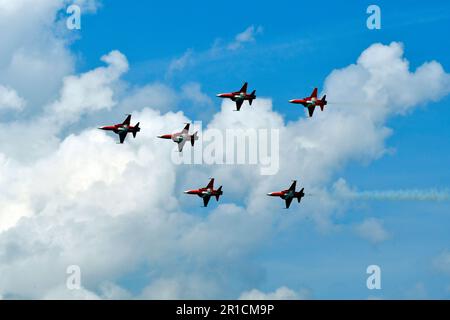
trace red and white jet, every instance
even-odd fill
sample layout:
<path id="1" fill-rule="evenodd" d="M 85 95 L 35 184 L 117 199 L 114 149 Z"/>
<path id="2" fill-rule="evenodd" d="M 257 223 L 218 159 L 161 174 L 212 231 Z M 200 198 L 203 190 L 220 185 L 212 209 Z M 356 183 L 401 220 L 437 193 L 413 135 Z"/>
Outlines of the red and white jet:
<path id="1" fill-rule="evenodd" d="M 183 130 L 180 132 L 158 136 L 158 138 L 166 139 L 170 139 L 174 141 L 174 142 L 178 144 L 178 148 L 179 152 L 182 152 L 184 145 L 188 140 L 190 141 L 192 146 L 194 146 L 196 140 L 198 140 L 198 132 L 193 133 L 195 134 L 190 135 L 189 132 L 190 125 L 191 124 L 187 123 Z"/>
<path id="2" fill-rule="evenodd" d="M 211 197 L 212 196 L 216 197 L 216 200 L 219 201 L 220 196 L 223 195 L 222 186 L 220 186 L 216 191 L 214 188 L 214 178 L 211 178 L 210 182 L 208 184 L 205 188 L 196 189 L 192 190 L 188 190 L 183 193 L 188 194 L 190 194 L 197 195 L 202 198 L 204 203 L 204 207 L 208 207 L 207 206 Z"/>
<path id="3" fill-rule="evenodd" d="M 319 106 L 322 112 L 324 109 L 325 105 L 327 105 L 326 96 L 325 94 L 321 100 L 317 99 L 317 93 L 318 89 L 316 88 L 315 87 L 311 95 L 302 99 L 293 99 L 288 102 L 296 104 L 301 104 L 305 107 L 308 108 L 309 116 L 312 117 L 316 106 Z"/>
<path id="4" fill-rule="evenodd" d="M 131 126 L 130 123 L 131 119 L 131 115 L 127 115 L 127 117 L 123 123 L 109 126 L 104 126 L 99 128 L 99 129 L 108 131 L 112 131 L 117 134 L 119 135 L 120 143 L 121 144 L 123 143 L 128 133 L 132 133 L 134 138 L 136 137 L 137 132 L 140 132 L 139 121 L 135 126 Z"/>
<path id="5" fill-rule="evenodd" d="M 237 110 L 234 111 L 240 111 L 240 107 L 241 108 L 244 101 L 247 100 L 249 101 L 249 105 L 251 106 L 254 99 L 256 99 L 256 90 L 254 90 L 249 94 L 247 94 L 247 88 L 248 84 L 249 83 L 245 82 L 241 89 L 237 92 L 225 93 L 218 94 L 217 97 L 224 98 L 228 98 L 235 102 Z"/>
<path id="6" fill-rule="evenodd" d="M 272 192 L 267 194 L 269 196 L 274 196 L 279 197 L 285 200 L 287 210 L 290 207 L 291 203 L 294 198 L 297 198 L 300 204 L 301 198 L 305 196 L 304 189 L 303 187 L 299 192 L 295 192 L 296 184 L 297 180 L 294 180 L 290 188 L 289 189 L 276 192 Z"/>

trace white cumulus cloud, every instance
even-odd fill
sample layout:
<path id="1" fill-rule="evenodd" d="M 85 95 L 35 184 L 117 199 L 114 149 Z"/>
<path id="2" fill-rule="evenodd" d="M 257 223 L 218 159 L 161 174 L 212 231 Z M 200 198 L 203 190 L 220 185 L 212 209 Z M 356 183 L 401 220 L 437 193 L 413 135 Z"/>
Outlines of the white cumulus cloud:
<path id="1" fill-rule="evenodd" d="M 368 218 L 359 224 L 355 226 L 355 231 L 360 237 L 369 241 L 375 244 L 383 242 L 389 238 L 389 234 L 384 227 L 383 223 L 380 219 L 372 218 Z"/>
<path id="2" fill-rule="evenodd" d="M 311 298 L 311 292 L 307 289 L 303 289 L 299 291 L 295 291 L 287 287 L 284 286 L 277 289 L 273 292 L 266 293 L 256 289 L 253 289 L 249 291 L 244 292 L 240 295 L 239 299 L 244 300 L 302 300 Z"/>
<path id="3" fill-rule="evenodd" d="M 11 88 L 0 85 L 0 110 L 5 109 L 21 110 L 25 105 L 25 100 L 19 96 L 15 90 Z"/>
<path id="4" fill-rule="evenodd" d="M 320 225 L 332 224 L 331 217 L 338 206 L 329 194 L 320 194 L 315 200 L 305 199 L 301 207 L 292 205 L 292 215 L 279 215 L 281 203 L 264 195 L 275 187 L 284 187 L 295 177 L 309 190 L 324 190 L 339 170 L 352 161 L 370 162 L 384 154 L 386 139 L 392 132 L 385 124 L 389 117 L 448 94 L 448 76 L 437 63 L 425 64 L 414 72 L 408 69 L 401 45 L 395 43 L 388 45 L 377 44 L 364 51 L 356 64 L 332 72 L 325 82 L 325 91 L 330 96 L 345 102 L 344 98 L 353 97 L 362 105 L 331 105 L 311 119 L 302 118 L 288 123 L 273 108 L 271 99 L 257 99 L 251 107 L 245 105 L 237 118 L 233 103 L 224 101 L 221 109 L 205 129 L 250 128 L 272 128 L 280 130 L 280 144 L 280 170 L 276 176 L 261 177 L 257 166 L 178 166 L 170 161 L 173 143 L 155 138 L 158 134 L 170 132 L 188 120 L 182 112 L 163 112 L 138 102 L 147 98 L 133 92 L 128 101 L 136 101 L 136 110 L 129 106 L 135 122 L 140 121 L 142 130 L 135 139 L 128 137 L 124 145 L 116 145 L 117 137 L 94 128 L 74 127 L 83 115 L 100 114 L 109 110 L 122 110 L 120 101 L 127 101 L 126 93 L 119 101 L 114 97 L 120 88 L 121 77 L 128 68 L 126 57 L 116 50 L 102 58 L 106 65 L 82 74 L 65 75 L 62 88 L 55 91 L 56 97 L 32 121 L 24 120 L 0 123 L 0 129 L 18 133 L 13 142 L 0 140 L 0 188 L 5 191 L 0 194 L 0 292 L 5 297 L 71 297 L 64 289 L 67 265 L 80 265 L 84 290 L 78 298 L 129 297 L 128 288 L 118 287 L 119 280 L 131 274 L 143 274 L 142 286 L 134 296 L 146 298 L 212 298 L 235 297 L 262 280 L 258 275 L 262 269 L 247 258 L 275 235 L 279 221 L 292 225 L 303 215 L 310 215 Z M 218 206 L 213 200 L 208 211 L 197 209 L 198 199 L 180 193 L 184 188 L 201 186 L 211 176 L 216 177 L 218 183 L 223 184 L 225 194 Z M 241 296 L 303 297 L 303 292 L 281 287 L 271 294 L 253 290 Z M 398 79 L 425 86 L 420 90 L 409 90 L 414 97 L 397 100 Z M 378 240 L 384 237 L 378 230 L 372 238 Z M 420 72 L 421 68 L 430 68 L 428 73 Z M 399 67 L 387 69 L 386 64 Z"/>

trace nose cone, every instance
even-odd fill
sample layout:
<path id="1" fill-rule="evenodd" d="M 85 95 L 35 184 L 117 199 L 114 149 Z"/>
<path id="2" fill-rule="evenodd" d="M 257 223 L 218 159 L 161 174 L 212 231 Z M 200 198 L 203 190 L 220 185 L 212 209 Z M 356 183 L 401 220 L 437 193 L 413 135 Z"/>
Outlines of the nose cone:
<path id="1" fill-rule="evenodd" d="M 272 193 L 267 193 L 267 196 L 272 196 L 273 193 L 271 192 Z"/>
<path id="2" fill-rule="evenodd" d="M 166 135 L 162 135 L 158 136 L 158 138 L 165 139 L 171 139 L 172 135 L 170 134 L 164 134 Z"/>
<path id="3" fill-rule="evenodd" d="M 221 98 L 224 97 L 225 94 L 223 93 L 219 93 L 221 94 L 217 94 L 216 96 Z"/>
<path id="4" fill-rule="evenodd" d="M 110 130 L 110 127 L 108 126 L 102 126 L 104 127 L 100 127 L 97 129 L 104 130 Z"/>
<path id="5" fill-rule="evenodd" d="M 293 99 L 289 100 L 289 103 L 297 103 L 298 101 L 298 99 Z"/>

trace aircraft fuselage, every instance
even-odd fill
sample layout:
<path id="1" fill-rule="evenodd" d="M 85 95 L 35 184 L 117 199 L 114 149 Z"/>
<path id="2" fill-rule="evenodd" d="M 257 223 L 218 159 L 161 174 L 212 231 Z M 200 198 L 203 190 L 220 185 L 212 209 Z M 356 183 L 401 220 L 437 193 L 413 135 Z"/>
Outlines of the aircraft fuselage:
<path id="1" fill-rule="evenodd" d="M 217 97 L 224 98 L 228 98 L 235 102 L 238 101 L 252 100 L 256 98 L 255 95 L 243 93 L 244 92 L 234 92 L 232 93 L 222 93 L 217 95 Z"/>

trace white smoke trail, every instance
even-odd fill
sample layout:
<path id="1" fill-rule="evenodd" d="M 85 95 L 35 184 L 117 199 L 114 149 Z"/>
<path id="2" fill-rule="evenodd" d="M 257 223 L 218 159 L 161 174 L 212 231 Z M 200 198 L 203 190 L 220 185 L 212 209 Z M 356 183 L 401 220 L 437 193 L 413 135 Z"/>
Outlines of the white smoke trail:
<path id="1" fill-rule="evenodd" d="M 389 190 L 373 190 L 359 191 L 356 189 L 349 187 L 346 181 L 341 178 L 333 185 L 334 193 L 337 197 L 355 200 L 364 200 L 387 201 L 450 201 L 450 189 L 411 189 Z"/>
<path id="2" fill-rule="evenodd" d="M 367 200 L 390 201 L 446 201 L 450 200 L 450 190 L 444 190 L 430 189 L 426 190 L 414 189 L 409 190 L 397 190 L 375 191 L 349 191 L 343 194 L 344 196 L 355 199 Z"/>

